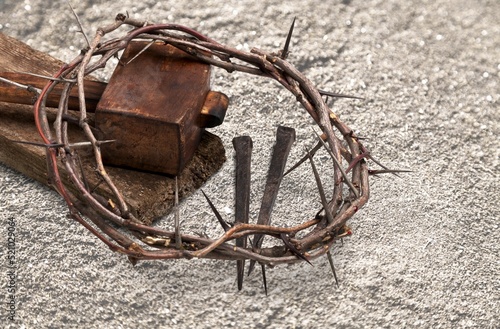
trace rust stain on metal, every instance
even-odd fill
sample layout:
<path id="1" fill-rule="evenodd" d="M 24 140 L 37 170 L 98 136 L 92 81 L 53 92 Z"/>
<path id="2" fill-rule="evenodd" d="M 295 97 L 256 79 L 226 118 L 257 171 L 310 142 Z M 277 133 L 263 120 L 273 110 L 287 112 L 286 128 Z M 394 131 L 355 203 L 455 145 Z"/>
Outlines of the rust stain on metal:
<path id="1" fill-rule="evenodd" d="M 186 53 L 170 45 L 155 43 L 144 51 L 146 42 L 132 42 L 124 52 L 97 107 L 96 114 L 96 125 L 105 140 L 116 140 L 116 142 L 102 147 L 103 160 L 107 164 L 173 175 L 177 175 L 191 159 L 199 143 L 204 128 L 215 126 L 222 123 L 228 103 L 227 95 L 210 91 L 210 65 L 198 61 Z"/>

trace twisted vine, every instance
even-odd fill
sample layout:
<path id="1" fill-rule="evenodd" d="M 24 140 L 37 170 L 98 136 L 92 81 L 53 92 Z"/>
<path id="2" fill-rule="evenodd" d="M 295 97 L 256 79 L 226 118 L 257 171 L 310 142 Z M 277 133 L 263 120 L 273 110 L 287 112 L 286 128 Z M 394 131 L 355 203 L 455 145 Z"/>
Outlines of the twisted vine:
<path id="1" fill-rule="evenodd" d="M 345 224 L 369 199 L 368 175 L 375 172 L 368 169 L 365 159 L 371 157 L 354 133 L 327 105 L 320 90 L 290 63 L 286 59 L 286 50 L 276 53 L 270 53 L 257 49 L 245 52 L 221 44 L 189 28 L 175 24 L 151 24 L 135 20 L 119 14 L 113 23 L 98 30 L 86 49 L 68 64 L 64 65 L 44 87 L 34 107 L 34 112 L 37 130 L 47 146 L 47 163 L 50 182 L 67 203 L 71 217 L 83 225 L 113 250 L 129 256 L 132 261 L 147 259 L 206 258 L 233 260 L 249 259 L 267 265 L 273 265 L 313 259 L 327 253 L 336 239 L 351 233 Z M 201 237 L 143 225 L 131 212 L 124 198 L 107 173 L 101 157 L 101 142 L 96 138 L 88 120 L 85 102 L 84 78 L 96 70 L 101 69 L 133 40 L 147 40 L 169 44 L 208 64 L 233 72 L 240 72 L 274 79 L 294 95 L 322 131 L 321 142 L 317 145 L 327 147 L 332 158 L 334 189 L 331 198 L 327 200 L 321 188 L 323 211 L 305 220 L 302 224 L 287 228 L 270 225 L 236 223 L 217 238 Z M 115 209 L 110 209 L 87 186 L 68 136 L 68 122 L 64 119 L 68 111 L 69 94 L 73 87 L 78 88 L 80 111 L 78 123 L 92 148 L 97 172 L 112 192 Z M 284 240 L 282 245 L 269 248 L 237 247 L 231 240 L 250 237 L 259 234 Z M 45 108 L 46 98 L 57 83 L 64 86 L 55 120 L 51 129 Z M 63 183 L 58 167 L 59 160 L 77 190 L 80 198 L 71 193 Z M 103 41 L 104 37 L 123 26 L 129 27 L 129 31 L 122 36 Z M 349 190 L 348 197 L 342 192 L 345 184 Z"/>

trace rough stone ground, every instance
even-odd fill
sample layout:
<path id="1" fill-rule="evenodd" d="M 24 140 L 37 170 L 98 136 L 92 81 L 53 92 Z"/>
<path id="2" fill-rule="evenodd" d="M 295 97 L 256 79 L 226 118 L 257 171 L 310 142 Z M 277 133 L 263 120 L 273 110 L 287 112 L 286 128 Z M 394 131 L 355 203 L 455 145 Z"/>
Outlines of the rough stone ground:
<path id="1" fill-rule="evenodd" d="M 322 88 L 363 96 L 365 101 L 340 100 L 333 108 L 360 135 L 370 138 L 365 143 L 386 166 L 414 170 L 411 174 L 373 178 L 370 202 L 349 222 L 355 234 L 333 250 L 341 287 L 335 287 L 326 257 L 307 265 L 280 266 L 268 271 L 269 295 L 264 295 L 259 270 L 247 279 L 241 293 L 236 289 L 234 264 L 211 260 L 142 262 L 133 268 L 123 256 L 111 252 L 91 234 L 67 218 L 61 198 L 47 188 L 0 164 L 0 255 L 4 265 L 8 222 L 12 218 L 16 224 L 16 251 L 18 269 L 16 322 L 5 321 L 6 308 L 2 305 L 1 322 L 11 328 L 107 327 L 122 328 L 211 328 L 222 327 L 257 328 L 499 328 L 500 311 L 499 211 L 500 55 L 500 4 L 497 0 L 379 1 L 207 1 L 197 4 L 180 1 L 81 1 L 73 3 L 88 33 L 122 12 L 151 21 L 180 23 L 199 30 L 221 42 L 235 47 L 277 50 L 282 46 L 291 21 L 298 16 L 290 60 Z M 217 71 L 213 86 L 231 96 L 231 107 L 226 123 L 215 131 L 226 143 L 229 163 L 203 188 L 230 219 L 233 202 L 233 171 L 231 139 L 236 135 L 249 134 L 254 138 L 253 211 L 257 211 L 276 125 L 296 126 L 298 139 L 291 161 L 298 158 L 304 146 L 312 146 L 311 122 L 290 96 L 271 81 Z M 65 1 L 4 1 L 0 3 L 0 30 L 60 59 L 70 60 L 84 44 Z M 284 181 L 274 219 L 284 224 L 301 221 L 315 213 L 320 204 L 309 167 L 305 166 Z M 183 225 L 187 231 L 221 234 L 200 193 L 182 203 Z M 7 292 L 6 266 L 1 266 L 0 297 Z M 325 154 L 320 165 L 326 178 L 329 163 Z M 169 216 L 157 225 L 172 225 Z"/>

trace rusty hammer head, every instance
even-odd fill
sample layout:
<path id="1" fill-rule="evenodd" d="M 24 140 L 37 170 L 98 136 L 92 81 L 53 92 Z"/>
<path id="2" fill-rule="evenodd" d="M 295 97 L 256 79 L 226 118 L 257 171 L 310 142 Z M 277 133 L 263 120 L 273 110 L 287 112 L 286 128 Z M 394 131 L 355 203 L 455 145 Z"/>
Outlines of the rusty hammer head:
<path id="1" fill-rule="evenodd" d="M 125 50 L 96 108 L 95 122 L 102 135 L 102 139 L 116 141 L 102 146 L 102 156 L 105 164 L 120 166 L 172 175 L 177 175 L 192 157 L 199 143 L 204 128 L 214 127 L 222 123 L 228 104 L 228 96 L 210 90 L 211 66 L 196 60 L 186 53 L 170 45 L 159 43 L 132 42 Z"/>

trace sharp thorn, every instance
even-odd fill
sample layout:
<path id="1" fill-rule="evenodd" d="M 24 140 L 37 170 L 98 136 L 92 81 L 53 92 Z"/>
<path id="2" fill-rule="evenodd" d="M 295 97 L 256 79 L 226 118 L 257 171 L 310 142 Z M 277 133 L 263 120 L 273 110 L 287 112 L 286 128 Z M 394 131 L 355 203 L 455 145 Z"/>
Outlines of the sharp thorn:
<path id="1" fill-rule="evenodd" d="M 354 99 L 363 100 L 365 99 L 361 97 L 344 94 L 336 93 L 323 90 L 318 90 L 319 94 L 324 96 L 328 96 L 336 98 L 345 98 Z"/>
<path id="2" fill-rule="evenodd" d="M 324 210 L 323 206 L 316 214 L 314 218 L 317 219 L 321 219 L 321 215 L 320 217 L 321 212 Z"/>
<path id="3" fill-rule="evenodd" d="M 103 141 L 98 140 L 97 142 L 96 140 L 96 144 L 100 145 L 99 146 L 103 144 L 113 143 L 117 141 L 115 140 L 101 140 Z"/>
<path id="4" fill-rule="evenodd" d="M 75 79 L 57 78 L 49 76 L 39 74 L 28 72 L 21 72 L 21 73 L 35 77 L 36 77 L 52 81 L 59 82 L 75 83 L 78 81 Z"/>
<path id="5" fill-rule="evenodd" d="M 6 78 L 2 77 L 0 77 L 0 81 L 17 87 L 23 89 L 27 89 L 28 87 L 28 85 L 21 84 Z"/>
<path id="6" fill-rule="evenodd" d="M 314 128 L 312 128 L 312 129 L 314 133 L 327 151 L 337 167 L 340 171 L 344 180 L 355 196 L 357 198 L 359 197 L 359 193 L 357 189 L 353 186 L 351 182 L 348 178 L 346 173 L 343 169 L 339 161 L 328 147 L 326 143 L 322 138 L 321 135 L 318 134 Z"/>
<path id="7" fill-rule="evenodd" d="M 135 56 L 125 63 L 122 63 L 124 66 L 129 64 L 133 61 L 149 48 L 149 47 L 155 43 L 155 40 L 152 40 L 138 52 Z"/>
<path id="8" fill-rule="evenodd" d="M 377 160 L 371 155 L 369 155 L 368 158 L 374 162 L 388 172 L 390 172 L 390 170 L 389 168 L 385 166 Z M 397 173 L 398 172 L 393 172 L 391 173 L 395 175 L 395 176 L 400 177 Z M 373 175 L 377 175 L 375 174 L 377 173 L 373 174 Z M 381 173 L 383 173 L 382 171 Z"/>
<path id="9" fill-rule="evenodd" d="M 90 142 L 76 142 L 78 143 L 74 143 L 67 145 L 72 148 L 85 147 L 92 146 L 92 143 Z M 105 140 L 101 141 L 96 141 L 96 144 L 99 145 L 110 143 L 112 143 L 116 141 L 117 140 Z"/>
<path id="10" fill-rule="evenodd" d="M 307 154 L 304 156 L 295 164 L 283 174 L 283 177 L 287 175 L 297 168 L 304 162 L 308 159 L 308 154 Z M 314 148 L 309 151 L 311 154 L 311 156 L 314 156 L 317 151 L 322 147 L 322 145 L 319 141 L 314 147 Z"/>
<path id="11" fill-rule="evenodd" d="M 9 141 L 15 143 L 19 144 L 23 144 L 37 146 L 47 148 L 53 148 L 64 147 L 64 144 L 60 143 L 56 144 L 47 144 L 38 142 L 20 141 L 13 140 L 9 139 Z"/>
<path id="12" fill-rule="evenodd" d="M 81 22 L 79 18 L 69 0 L 67 0 L 67 2 L 74 16 L 77 21 L 78 26 L 79 24 L 80 30 L 80 31 L 84 37 L 88 47 L 90 48 L 91 47 L 90 42 L 88 37 L 83 29 L 82 23 Z"/>
<path id="13" fill-rule="evenodd" d="M 290 43 L 294 28 L 295 20 L 296 22 L 296 17 L 294 18 L 288 33 L 285 44 L 280 57 L 285 60 L 288 56 L 289 52 L 289 47 Z"/>
<path id="14" fill-rule="evenodd" d="M 263 280 L 265 291 L 266 297 L 268 294 L 267 281 L 266 277 L 265 266 L 264 264 L 261 264 Z"/>
<path id="15" fill-rule="evenodd" d="M 229 230 L 230 228 L 229 224 L 224 220 L 218 211 L 209 198 L 202 189 L 201 191 L 206 199 L 210 207 L 214 213 L 220 224 L 223 228 L 225 232 Z"/>
<path id="16" fill-rule="evenodd" d="M 237 279 L 238 291 L 241 291 L 243 286 L 244 272 L 244 260 L 237 260 Z"/>
<path id="17" fill-rule="evenodd" d="M 30 85 L 27 85 L 16 82 L 2 77 L 0 77 L 0 81 L 14 86 L 21 89 L 31 92 L 36 95 L 37 98 L 41 91 L 41 90 Z"/>
<path id="18" fill-rule="evenodd" d="M 128 256 L 128 259 L 129 261 L 132 265 L 133 266 L 135 267 L 138 262 L 138 258 L 132 256 Z"/>
<path id="19" fill-rule="evenodd" d="M 327 256 L 332 272 L 334 276 L 334 277 L 337 287 L 339 287 L 339 283 L 338 280 L 334 266 L 332 256 L 330 250 L 327 251 Z"/>
<path id="20" fill-rule="evenodd" d="M 287 235 L 285 233 L 281 233 L 280 236 L 280 237 L 283 241 L 286 247 L 297 257 L 305 261 L 311 265 L 312 267 L 312 263 L 302 254 L 300 252 L 288 239 Z"/>
<path id="21" fill-rule="evenodd" d="M 333 221 L 333 217 L 332 213 L 328 210 L 328 203 L 322 184 L 321 179 L 318 172 L 313 159 L 309 151 L 306 149 L 307 154 L 310 162 L 319 192 L 323 208 L 325 211 L 325 215 L 326 213 L 328 223 L 332 223 Z"/>
<path id="22" fill-rule="evenodd" d="M 247 274 L 247 276 L 251 276 L 250 275 L 253 271 L 255 267 L 256 262 L 251 260 L 250 263 L 249 268 Z"/>
<path id="23" fill-rule="evenodd" d="M 385 170 L 370 170 L 367 172 L 371 175 L 383 174 L 388 173 L 403 173 L 414 172 L 411 170 L 394 170 L 386 169 L 388 170 L 383 169 Z"/>

